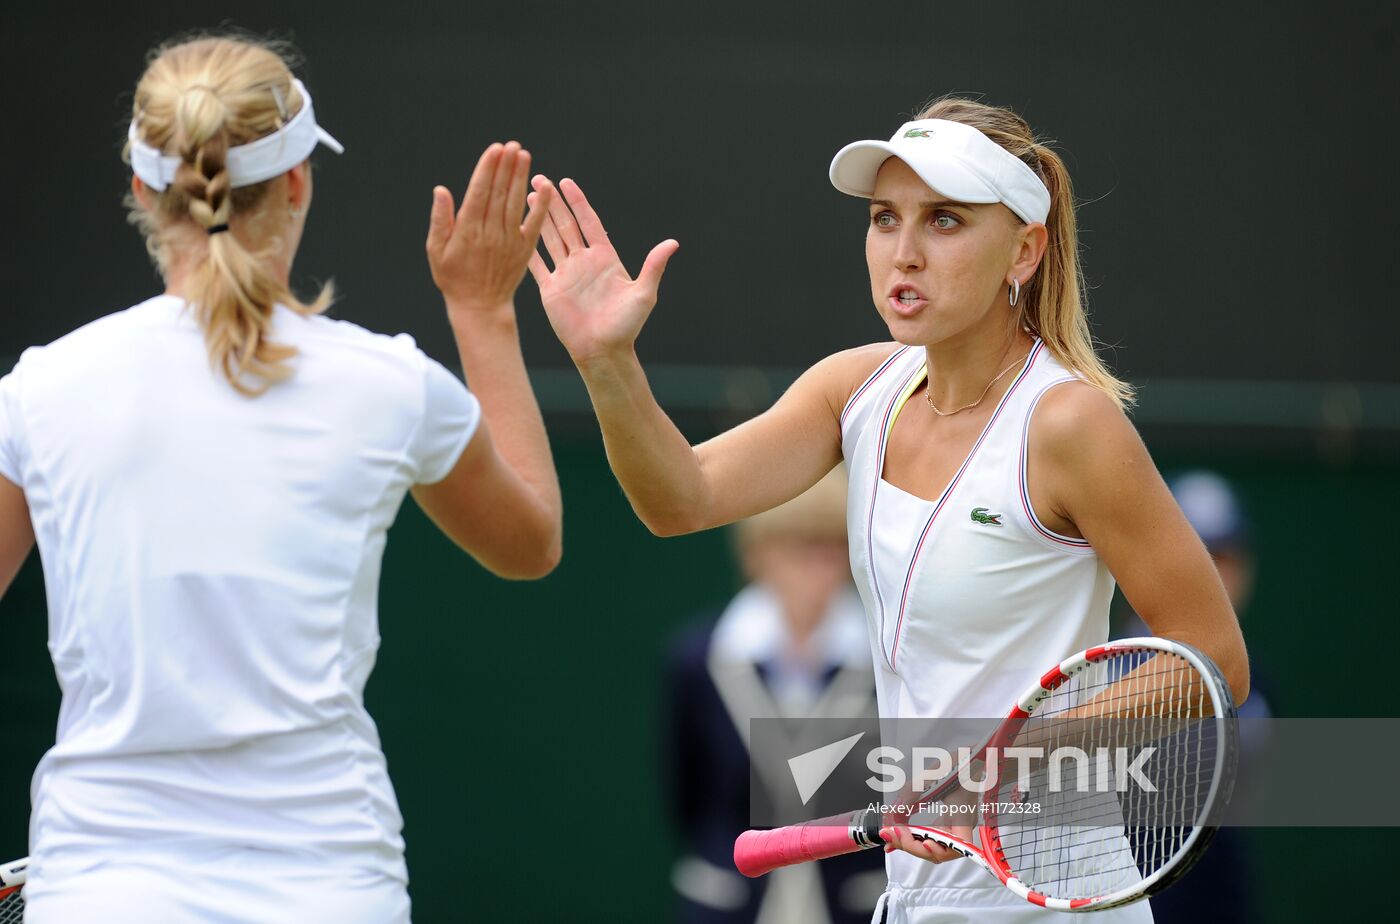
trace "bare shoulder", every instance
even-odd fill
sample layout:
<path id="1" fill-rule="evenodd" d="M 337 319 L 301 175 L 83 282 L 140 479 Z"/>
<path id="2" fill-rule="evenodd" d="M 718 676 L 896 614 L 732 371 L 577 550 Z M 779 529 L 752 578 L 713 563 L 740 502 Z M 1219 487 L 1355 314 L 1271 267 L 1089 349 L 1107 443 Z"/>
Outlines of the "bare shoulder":
<path id="1" fill-rule="evenodd" d="M 1160 481 L 1148 451 L 1130 420 L 1111 397 L 1085 382 L 1073 381 L 1054 386 L 1039 402 L 1031 422 L 1028 449 L 1031 459 L 1029 471 L 1037 513 L 1053 529 L 1094 539 L 1094 510 L 1124 510 L 1145 492 L 1149 482 Z"/>
<path id="2" fill-rule="evenodd" d="M 840 351 L 824 358 L 812 366 L 799 381 L 807 380 L 824 394 L 832 408 L 839 414 L 853 393 L 892 355 L 901 348 L 902 344 L 892 341 L 869 344 Z"/>
<path id="3" fill-rule="evenodd" d="M 881 363 L 904 345 L 894 341 L 883 341 L 846 349 L 830 355 L 823 362 L 845 369 L 858 375 L 863 382 Z"/>
<path id="4" fill-rule="evenodd" d="M 1102 391 L 1082 381 L 1071 381 L 1052 387 L 1041 399 L 1037 406 L 1031 427 L 1032 438 L 1042 450 L 1061 458 L 1078 455 L 1095 447 L 1102 448 L 1124 439 L 1139 442 L 1135 428 L 1114 400 Z"/>
<path id="5" fill-rule="evenodd" d="M 1053 387 L 1040 401 L 1030 426 L 1029 443 L 1033 472 L 1038 469 L 1043 498 L 1051 508 L 1078 523 L 1087 497 L 1118 498 L 1114 503 L 1121 504 L 1123 497 L 1142 491 L 1149 482 L 1160 482 L 1155 465 L 1137 430 L 1117 403 L 1103 392 L 1083 382 L 1070 382 Z"/>

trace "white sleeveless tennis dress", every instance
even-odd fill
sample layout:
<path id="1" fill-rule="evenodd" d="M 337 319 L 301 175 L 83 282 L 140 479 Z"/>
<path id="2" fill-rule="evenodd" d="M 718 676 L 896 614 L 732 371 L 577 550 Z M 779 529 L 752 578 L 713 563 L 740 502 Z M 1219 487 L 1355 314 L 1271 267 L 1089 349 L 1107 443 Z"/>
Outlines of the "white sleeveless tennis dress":
<path id="1" fill-rule="evenodd" d="M 164 295 L 91 323 L 48 346 L 28 350 L 0 385 L 0 474 L 25 491 L 44 568 L 52 655 L 63 696 L 56 742 L 34 773 L 27 922 L 407 924 L 410 914 L 401 817 L 363 691 L 378 652 L 377 580 L 388 529 L 409 486 L 445 478 L 478 425 L 480 405 L 459 380 L 422 353 L 407 336 L 382 337 L 345 322 L 275 309 L 272 340 L 297 347 L 295 374 L 256 399 L 239 395 L 211 368 L 201 330 L 181 300 Z"/>
<path id="2" fill-rule="evenodd" d="M 1086 541 L 1054 534 L 1036 519 L 1026 485 L 1026 446 L 1030 419 L 1038 401 L 1052 386 L 1076 379 L 1037 338 L 1028 361 L 1007 390 L 969 454 L 948 485 L 927 485 L 930 502 L 881 479 L 889 434 L 903 403 L 927 376 L 923 347 L 900 346 L 851 397 L 841 417 L 843 453 L 849 470 L 848 524 L 852 570 L 867 611 L 881 718 L 1002 717 L 1029 682 L 1055 661 L 1106 639 L 1114 579 Z M 893 924 L 1004 924 L 1062 920 L 1061 914 L 1027 904 L 971 862 L 929 863 L 897 850 L 887 856 L 888 887 L 873 918 Z M 1151 922 L 1148 904 L 1095 913 L 1095 922 Z"/>

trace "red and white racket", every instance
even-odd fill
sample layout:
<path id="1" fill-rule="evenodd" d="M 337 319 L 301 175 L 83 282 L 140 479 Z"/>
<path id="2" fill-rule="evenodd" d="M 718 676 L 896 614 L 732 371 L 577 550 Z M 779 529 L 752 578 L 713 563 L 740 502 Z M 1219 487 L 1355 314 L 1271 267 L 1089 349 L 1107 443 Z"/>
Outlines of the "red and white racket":
<path id="1" fill-rule="evenodd" d="M 0 924 L 21 924 L 24 916 L 24 903 L 22 891 L 26 880 L 27 859 L 23 859 L 0 865 Z"/>
<path id="2" fill-rule="evenodd" d="M 980 795 L 967 818 L 977 832 L 972 842 L 936 827 L 909 824 L 915 839 L 933 841 L 977 862 L 1012 891 L 1033 904 L 1064 911 L 1100 910 L 1133 902 L 1159 892 L 1182 875 L 1202 853 L 1214 835 L 1213 816 L 1228 800 L 1237 761 L 1235 706 L 1220 670 L 1205 656 L 1190 645 L 1159 638 L 1133 638 L 1091 648 L 1054 665 L 1021 696 L 989 740 L 968 763 L 997 764 L 998 784 Z M 777 868 L 883 845 L 882 826 L 907 822 L 869 810 L 772 830 L 744 832 L 735 843 L 735 866 L 747 876 L 759 876 Z M 1147 772 L 1151 786 L 1069 787 L 1053 761 L 1042 761 L 1031 773 L 1002 772 L 1007 747 L 1038 747 L 1047 755 L 1061 747 L 1080 748 L 1096 739 L 1125 747 L 1116 764 L 1100 765 L 1111 772 L 1134 766 Z M 967 798 L 955 772 L 909 803 L 926 806 Z M 1016 808 L 1036 806 L 1034 814 Z"/>

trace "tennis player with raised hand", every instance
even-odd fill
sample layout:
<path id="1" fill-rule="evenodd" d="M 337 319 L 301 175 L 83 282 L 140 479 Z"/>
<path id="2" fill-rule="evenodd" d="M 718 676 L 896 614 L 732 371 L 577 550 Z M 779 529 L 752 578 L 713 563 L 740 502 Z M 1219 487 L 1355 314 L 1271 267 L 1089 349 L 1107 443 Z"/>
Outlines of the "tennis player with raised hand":
<path id="1" fill-rule="evenodd" d="M 546 436 L 518 346 L 513 301 L 545 212 L 524 216 L 530 157 L 517 143 L 491 145 L 480 158 L 459 211 L 445 188 L 435 189 L 426 251 L 474 393 L 403 335 L 391 338 L 321 316 L 330 292 L 304 304 L 287 283 L 312 202 L 312 149 L 341 146 L 316 123 L 311 97 L 275 50 L 243 39 L 207 38 L 159 48 L 136 88 L 128 149 L 134 175 L 130 206 L 166 281 L 165 293 L 95 321 L 44 347 L 27 350 L 0 386 L 0 580 L 7 586 L 37 537 L 47 584 L 51 651 L 64 696 L 55 743 L 34 774 L 26 922 L 246 922 L 407 924 L 410 913 L 400 816 L 376 730 L 361 697 L 378 648 L 377 583 L 387 531 L 408 490 L 445 533 L 495 574 L 526 579 L 549 573 L 561 555 L 561 498 Z"/>
<path id="2" fill-rule="evenodd" d="M 1155 634 L 1191 644 L 1218 663 L 1238 701 L 1249 685 L 1245 651 L 1235 618 L 1208 555 L 1175 504 L 1124 411 L 1132 396 L 1095 355 L 1082 301 L 1074 206 L 1069 177 L 1060 158 L 1007 108 L 943 98 L 884 141 L 858 141 L 836 154 L 829 176 L 838 190 L 869 201 L 866 253 L 872 299 L 894 341 L 849 349 L 816 362 L 766 413 L 693 448 L 655 402 L 632 345 L 656 302 L 661 273 L 679 244 L 669 240 L 652 249 L 635 281 L 627 274 L 579 185 L 564 179 L 542 234 L 550 263 L 536 255 L 530 265 L 551 323 L 582 374 L 599 418 L 610 462 L 638 516 L 658 535 L 676 535 L 726 524 L 782 503 L 800 493 L 843 460 L 849 470 L 848 524 L 852 569 L 866 607 L 883 717 L 999 717 L 1046 664 L 1105 641 L 1115 579 Z M 888 922 L 1031 921 L 1055 913 L 1021 901 L 971 862 L 943 864 L 959 854 L 893 825 L 887 831 L 889 885 L 875 916 Z M 774 324 L 811 325 L 826 311 L 852 310 L 803 294 L 800 314 Z M 1100 913 L 1105 920 L 1150 921 L 1146 903 Z M 801 291 L 800 267 L 784 267 L 784 292 Z M 536 196 L 551 193 L 547 179 L 535 177 Z"/>

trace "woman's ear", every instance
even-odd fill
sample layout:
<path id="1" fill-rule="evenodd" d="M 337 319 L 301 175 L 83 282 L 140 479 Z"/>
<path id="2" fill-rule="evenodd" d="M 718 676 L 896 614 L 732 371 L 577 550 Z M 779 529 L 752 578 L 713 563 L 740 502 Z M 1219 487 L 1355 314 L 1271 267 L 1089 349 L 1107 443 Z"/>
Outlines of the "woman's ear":
<path id="1" fill-rule="evenodd" d="M 289 169 L 286 174 L 288 206 L 295 213 L 303 211 L 309 203 L 311 189 L 310 170 L 309 161 L 304 161 Z"/>
<path id="2" fill-rule="evenodd" d="M 149 211 L 152 207 L 150 190 L 138 176 L 133 175 L 131 181 L 131 188 L 133 196 L 142 208 Z"/>
<path id="3" fill-rule="evenodd" d="M 1031 222 L 1021 227 L 1017 237 L 1010 274 L 1026 284 L 1034 274 L 1044 256 L 1048 243 L 1048 230 L 1043 222 Z"/>

